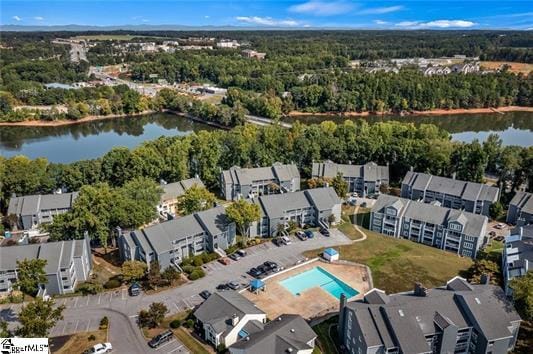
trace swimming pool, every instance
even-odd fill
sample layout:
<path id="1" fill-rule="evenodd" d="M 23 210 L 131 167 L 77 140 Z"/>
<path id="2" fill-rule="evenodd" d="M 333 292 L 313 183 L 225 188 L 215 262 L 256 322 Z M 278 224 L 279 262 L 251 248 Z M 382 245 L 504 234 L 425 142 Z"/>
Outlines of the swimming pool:
<path id="1" fill-rule="evenodd" d="M 286 279 L 280 282 L 282 285 L 294 295 L 298 295 L 307 290 L 316 287 L 320 287 L 334 297 L 340 299 L 341 294 L 344 293 L 348 299 L 360 293 L 358 291 L 352 288 L 322 268 L 318 266 L 299 274 Z"/>

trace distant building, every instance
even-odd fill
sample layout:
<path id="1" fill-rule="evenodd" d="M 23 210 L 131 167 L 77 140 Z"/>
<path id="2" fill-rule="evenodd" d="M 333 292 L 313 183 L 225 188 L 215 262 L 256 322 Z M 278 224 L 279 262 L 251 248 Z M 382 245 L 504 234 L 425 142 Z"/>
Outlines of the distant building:
<path id="1" fill-rule="evenodd" d="M 241 333 L 247 335 L 229 347 L 230 354 L 278 354 L 282 353 L 301 354 L 311 354 L 315 346 L 315 341 L 317 336 L 310 326 L 301 316 L 292 314 L 284 314 L 264 325 L 263 329 L 259 331 L 250 333 L 246 332 Z"/>
<path id="2" fill-rule="evenodd" d="M 194 186 L 205 187 L 202 181 L 198 178 L 192 178 L 184 180 L 178 182 L 161 184 L 163 191 L 160 199 L 160 203 L 157 207 L 158 213 L 163 215 L 166 214 L 176 215 L 177 211 L 178 201 L 179 197 L 183 196 L 187 190 Z"/>
<path id="3" fill-rule="evenodd" d="M 457 180 L 454 178 L 447 178 L 421 173 L 409 171 L 403 179 L 401 187 L 401 197 L 428 203 L 430 202 L 437 201 L 444 207 L 463 210 L 477 214 L 489 216 L 490 206 L 498 200 L 499 194 L 499 189 L 485 184 Z"/>
<path id="4" fill-rule="evenodd" d="M 235 224 L 227 218 L 224 207 L 220 206 L 204 211 L 199 212 L 130 232 L 122 234 L 119 239 L 119 248 L 122 260 L 139 260 L 145 262 L 149 267 L 152 261 L 158 261 L 160 268 L 165 269 L 170 266 L 177 265 L 185 258 L 191 257 L 207 251 L 212 252 L 226 249 L 235 243 L 236 231 Z"/>
<path id="5" fill-rule="evenodd" d="M 338 329 L 341 342 L 347 353 L 357 354 L 390 353 L 407 353 L 412 354 L 425 353 L 444 354 L 448 353 L 503 354 L 513 350 L 516 342 L 521 320 L 511 303 L 507 300 L 500 286 L 486 285 L 473 285 L 459 277 L 455 277 L 442 287 L 427 289 L 416 283 L 414 291 L 389 295 L 378 289 L 373 289 L 364 295 L 364 299 L 347 303 L 345 296 L 341 297 Z"/>
<path id="6" fill-rule="evenodd" d="M 339 222 L 341 217 L 341 201 L 332 187 L 327 188 L 322 188 L 310 189 L 298 192 L 273 195 L 267 195 L 256 198 L 253 202 L 260 206 L 261 216 L 260 221 L 253 226 L 251 231 L 252 235 L 258 235 L 264 237 L 270 237 L 277 234 L 279 225 L 283 225 L 287 227 L 289 222 L 294 222 L 300 226 L 306 225 L 319 226 L 329 228 L 329 219 L 333 216 L 335 220 L 334 223 Z"/>
<path id="7" fill-rule="evenodd" d="M 235 49 L 233 48 L 238 48 L 241 46 L 239 42 L 235 40 L 222 40 L 218 42 L 217 41 L 216 46 L 219 48 L 230 48 Z"/>
<path id="8" fill-rule="evenodd" d="M 475 258 L 478 251 L 483 244 L 488 222 L 487 217 L 471 213 L 443 207 L 433 204 L 428 204 L 407 199 L 381 194 L 371 210 L 370 229 L 386 235 L 409 240 L 455 253 L 463 256 Z"/>
<path id="9" fill-rule="evenodd" d="M 254 58 L 259 59 L 261 60 L 265 58 L 266 54 L 267 53 L 258 52 L 254 50 L 246 49 L 241 52 L 242 55 L 247 58 Z"/>
<path id="10" fill-rule="evenodd" d="M 362 165 L 340 164 L 333 163 L 332 161 L 328 161 L 321 163 L 313 163 L 312 168 L 312 178 L 326 178 L 333 179 L 340 173 L 348 185 L 349 192 L 356 192 L 363 196 L 379 193 L 381 185 L 388 185 L 389 181 L 389 166 L 380 166 L 372 162 Z"/>
<path id="11" fill-rule="evenodd" d="M 509 205 L 507 216 L 507 223 L 515 224 L 519 226 L 533 223 L 533 194 L 521 191 L 517 191 L 515 195 L 511 201 Z"/>
<path id="12" fill-rule="evenodd" d="M 456 64 L 451 67 L 452 72 L 456 73 L 465 74 L 476 73 L 480 71 L 480 67 L 479 62 L 474 62 L 472 63 L 468 63 Z"/>
<path id="13" fill-rule="evenodd" d="M 40 291 L 40 295 L 53 295 L 73 293 L 77 285 L 82 282 L 89 280 L 93 265 L 91 255 L 90 247 L 88 237 L 87 239 L 23 245 L 19 246 L 0 247 L 0 295 L 10 292 L 18 277 L 17 261 L 21 261 L 27 259 L 43 259 L 47 261 L 45 268 L 47 283 L 42 285 L 43 291 Z"/>
<path id="14" fill-rule="evenodd" d="M 444 66 L 427 66 L 429 67 L 422 68 L 422 73 L 426 76 L 443 75 L 447 75 L 451 73 L 452 71 L 450 67 Z"/>
<path id="15" fill-rule="evenodd" d="M 226 200 L 232 200 L 254 196 L 277 193 L 294 192 L 300 190 L 300 174 L 295 164 L 286 164 L 276 163 L 270 167 L 248 168 L 243 168 L 236 166 L 222 172 L 220 176 L 221 191 Z"/>
<path id="16" fill-rule="evenodd" d="M 514 278 L 526 275 L 529 271 L 533 271 L 533 225 L 526 225 L 517 227 L 511 230 L 509 236 L 506 237 L 502 260 L 502 271 L 504 279 L 505 290 L 507 295 L 512 295 L 512 289 L 510 286 L 510 281 Z"/>
<path id="17" fill-rule="evenodd" d="M 216 348 L 222 345 L 227 348 L 241 340 L 263 330 L 267 321 L 266 314 L 261 310 L 252 302 L 236 291 L 225 291 L 223 292 L 215 292 L 201 304 L 193 314 L 196 320 L 196 328 L 198 328 L 203 339 L 214 346 Z"/>
<path id="18" fill-rule="evenodd" d="M 54 82 L 55 83 L 50 83 L 44 84 L 45 88 L 50 89 L 63 89 L 68 90 L 76 88 L 76 87 L 66 84 L 65 84 Z"/>
<path id="19" fill-rule="evenodd" d="M 6 215 L 17 215 L 19 226 L 26 230 L 37 228 L 44 224 L 53 222 L 54 216 L 68 212 L 72 207 L 74 202 L 78 195 L 78 192 L 71 193 L 54 194 L 40 195 L 31 195 L 19 197 L 11 197 Z"/>

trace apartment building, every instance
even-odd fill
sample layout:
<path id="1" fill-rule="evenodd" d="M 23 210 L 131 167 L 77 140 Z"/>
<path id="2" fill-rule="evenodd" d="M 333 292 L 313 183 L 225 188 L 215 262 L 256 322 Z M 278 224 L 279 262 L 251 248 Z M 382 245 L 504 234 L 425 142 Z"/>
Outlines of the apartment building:
<path id="1" fill-rule="evenodd" d="M 321 163 L 313 163 L 312 168 L 312 178 L 326 178 L 333 179 L 339 174 L 341 174 L 348 185 L 349 192 L 357 192 L 359 195 L 364 196 L 375 194 L 380 192 L 381 185 L 389 185 L 389 166 L 380 166 L 373 162 L 368 163 L 364 165 L 338 164 L 331 161 L 326 161 Z"/>
<path id="2" fill-rule="evenodd" d="M 380 233 L 398 238 L 406 239 L 455 253 L 463 256 L 475 258 L 478 251 L 482 245 L 487 230 L 488 218 L 485 216 L 439 206 L 438 203 L 428 204 L 407 199 L 388 195 L 380 195 L 371 210 L 370 229 Z"/>
<path id="3" fill-rule="evenodd" d="M 307 225 L 328 227 L 332 215 L 335 223 L 341 221 L 341 206 L 342 202 L 332 187 L 319 188 L 291 193 L 272 195 L 265 195 L 253 200 L 260 207 L 261 215 L 261 220 L 252 226 L 251 234 L 265 237 L 269 237 L 277 234 L 279 225 L 287 225 L 291 221 L 296 223 L 300 226 Z"/>
<path id="4" fill-rule="evenodd" d="M 449 353 L 502 354 L 512 351 L 515 345 L 521 320 L 510 301 L 506 297 L 500 287 L 486 284 L 473 285 L 458 276 L 447 282 L 446 286 L 427 289 L 416 283 L 414 291 L 389 295 L 378 289 L 373 289 L 364 295 L 362 300 L 346 303 L 346 298 L 342 295 L 340 304 L 339 335 L 347 353 L 358 354 L 383 353 L 407 353 L 411 354 L 424 353 L 445 354 Z"/>
<path id="5" fill-rule="evenodd" d="M 478 183 L 462 181 L 451 178 L 440 177 L 427 174 L 409 171 L 403 179 L 401 187 L 401 197 L 421 201 L 428 203 L 438 201 L 444 207 L 464 210 L 464 211 L 488 216 L 491 204 L 496 202 L 499 197 L 499 190 L 498 188 Z"/>
<path id="6" fill-rule="evenodd" d="M 507 215 L 507 223 L 515 224 L 519 226 L 524 225 L 533 224 L 533 194 L 525 192 L 518 191 L 510 202 Z"/>
<path id="7" fill-rule="evenodd" d="M 40 195 L 31 195 L 11 198 L 8 206 L 7 215 L 17 215 L 19 226 L 25 230 L 38 228 L 43 224 L 52 223 L 54 216 L 68 212 L 71 208 L 78 195 L 78 191 L 71 193 L 54 194 Z"/>
<path id="8" fill-rule="evenodd" d="M 509 236 L 506 237 L 505 246 L 502 257 L 502 271 L 504 279 L 504 283 L 505 291 L 508 296 L 512 296 L 512 287 L 509 285 L 512 279 L 526 275 L 529 271 L 533 271 L 533 225 L 526 225 L 517 227 L 511 230 Z"/>
<path id="9" fill-rule="evenodd" d="M 293 192 L 300 190 L 300 174 L 295 164 L 286 164 L 276 163 L 270 167 L 248 168 L 232 167 L 228 170 L 223 171 L 220 176 L 220 183 L 221 191 L 226 200 L 235 200 L 241 198 L 245 198 L 269 194 Z"/>
<path id="10" fill-rule="evenodd" d="M 45 270 L 47 278 L 47 283 L 42 285 L 41 295 L 47 294 L 52 295 L 65 294 L 74 292 L 77 285 L 80 283 L 88 280 L 93 266 L 90 249 L 89 238 L 85 239 L 23 245 L 18 246 L 0 247 L 0 295 L 4 293 L 9 293 L 13 288 L 13 284 L 17 281 L 18 277 L 17 261 L 21 261 L 27 259 L 42 259 L 46 260 Z"/>
<path id="11" fill-rule="evenodd" d="M 183 196 L 187 190 L 194 186 L 205 187 L 201 179 L 197 178 L 192 178 L 180 181 L 171 183 L 162 183 L 161 185 L 163 192 L 160 199 L 160 203 L 157 207 L 158 213 L 161 215 L 167 214 L 176 215 L 178 211 L 178 201 L 179 197 Z"/>
<path id="12" fill-rule="evenodd" d="M 208 210 L 196 213 L 123 234 L 119 238 L 119 247 L 122 260 L 139 260 L 145 262 L 149 267 L 152 261 L 158 261 L 160 268 L 165 269 L 170 266 L 179 264 L 185 258 L 197 255 L 207 251 L 214 252 L 224 250 L 235 243 L 236 229 L 235 224 L 228 219 L 224 207 L 220 206 Z"/>

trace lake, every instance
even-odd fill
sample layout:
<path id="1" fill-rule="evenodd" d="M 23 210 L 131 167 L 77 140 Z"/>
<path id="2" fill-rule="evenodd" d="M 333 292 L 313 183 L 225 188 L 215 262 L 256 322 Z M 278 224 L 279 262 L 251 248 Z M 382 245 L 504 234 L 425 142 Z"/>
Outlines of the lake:
<path id="1" fill-rule="evenodd" d="M 284 121 L 291 123 L 298 119 L 303 123 L 318 123 L 325 120 L 330 120 L 340 123 L 348 119 L 353 120 L 364 119 L 371 123 L 396 120 L 397 121 L 414 123 L 415 125 L 426 124 L 433 124 L 451 133 L 454 140 L 466 142 L 470 142 L 476 139 L 483 141 L 492 133 L 497 133 L 503 141 L 503 145 L 510 145 L 529 146 L 533 145 L 533 112 L 507 112 L 503 114 L 492 113 L 488 114 L 469 114 L 433 116 L 391 116 L 348 117 L 334 116 L 329 117 L 319 116 L 306 116 L 285 118 Z"/>
<path id="2" fill-rule="evenodd" d="M 129 117 L 87 122 L 73 125 L 53 127 L 10 127 L 0 126 L 0 155 L 8 157 L 21 154 L 31 158 L 46 157 L 50 162 L 65 163 L 79 160 L 96 158 L 101 156 L 116 146 L 125 146 L 131 148 L 139 145 L 144 141 L 156 139 L 161 136 L 183 136 L 199 130 L 211 130 L 215 128 L 175 115 L 162 113 L 136 117 Z"/>
<path id="3" fill-rule="evenodd" d="M 201 130 L 212 130 L 212 127 L 170 114 L 154 114 L 140 117 L 131 117 L 89 122 L 80 124 L 56 127 L 0 127 L 0 155 L 8 157 L 21 154 L 31 158 L 44 157 L 53 162 L 64 163 L 101 156 L 117 145 L 131 148 L 140 145 L 143 141 L 155 139 L 161 136 L 182 136 Z M 350 119 L 364 119 L 372 123 L 383 121 L 397 120 L 416 124 L 429 123 L 434 124 L 450 132 L 455 140 L 470 142 L 474 139 L 485 140 L 490 133 L 500 134 L 504 145 L 512 145 L 529 146 L 533 145 L 533 112 L 509 112 L 505 114 L 481 114 L 430 116 L 376 116 Z M 349 118 L 343 117 L 300 117 L 301 122 L 316 123 L 326 119 L 341 122 Z M 290 122 L 297 118 L 285 119 Z"/>

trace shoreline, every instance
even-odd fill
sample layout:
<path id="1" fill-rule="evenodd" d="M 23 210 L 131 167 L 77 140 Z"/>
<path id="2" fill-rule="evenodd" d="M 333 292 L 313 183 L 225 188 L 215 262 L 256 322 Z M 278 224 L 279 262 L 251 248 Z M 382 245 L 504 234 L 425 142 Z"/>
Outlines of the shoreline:
<path id="1" fill-rule="evenodd" d="M 427 115 L 442 116 L 458 114 L 484 114 L 488 113 L 503 114 L 506 112 L 533 112 L 533 107 L 521 106 L 503 106 L 505 107 L 491 108 L 480 108 L 458 109 L 438 109 L 426 111 L 414 111 L 405 113 L 404 116 L 422 116 Z M 390 112 L 379 113 L 363 112 L 346 112 L 342 113 L 338 112 L 319 112 L 315 113 L 307 112 L 292 111 L 287 114 L 287 117 L 303 117 L 307 116 L 328 117 L 336 116 L 353 117 L 385 116 L 399 116 L 402 114 Z"/>

